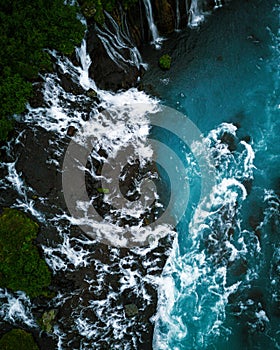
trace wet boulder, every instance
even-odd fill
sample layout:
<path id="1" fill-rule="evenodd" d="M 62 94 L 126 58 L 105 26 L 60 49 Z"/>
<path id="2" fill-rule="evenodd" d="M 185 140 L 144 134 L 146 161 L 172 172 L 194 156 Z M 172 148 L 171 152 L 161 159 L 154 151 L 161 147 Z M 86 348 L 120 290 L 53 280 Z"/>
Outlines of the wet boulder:
<path id="1" fill-rule="evenodd" d="M 71 137 L 75 135 L 76 131 L 77 131 L 75 127 L 70 125 L 67 130 L 67 136 L 70 136 Z"/>
<path id="2" fill-rule="evenodd" d="M 229 150 L 232 152 L 236 151 L 237 148 L 236 139 L 233 135 L 228 132 L 224 132 L 222 136 L 221 137 L 221 142 L 227 145 Z"/>
<path id="3" fill-rule="evenodd" d="M 133 317 L 137 315 L 138 313 L 138 308 L 135 304 L 131 303 L 133 304 L 128 304 L 124 306 L 125 312 L 126 317 Z"/>

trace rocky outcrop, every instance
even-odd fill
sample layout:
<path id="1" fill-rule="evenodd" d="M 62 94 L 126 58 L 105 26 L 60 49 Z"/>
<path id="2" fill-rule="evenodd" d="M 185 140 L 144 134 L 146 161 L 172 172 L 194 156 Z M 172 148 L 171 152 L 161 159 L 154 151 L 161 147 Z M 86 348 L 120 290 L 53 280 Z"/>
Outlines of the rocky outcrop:
<path id="1" fill-rule="evenodd" d="M 126 64 L 118 64 L 117 60 L 112 58 L 112 53 L 107 51 L 99 37 L 96 30 L 97 25 L 93 18 L 88 18 L 88 30 L 87 39 L 88 49 L 92 62 L 89 72 L 91 78 L 96 82 L 97 86 L 103 89 L 116 91 L 121 89 L 125 89 L 136 86 L 138 78 L 142 75 L 143 69 L 134 65 Z M 111 14 L 121 31 L 126 28 L 125 35 L 129 36 L 129 40 L 141 51 L 144 45 L 151 41 L 151 35 L 143 2 L 140 0 L 128 8 L 125 12 L 117 5 Z M 158 29 L 160 36 L 166 37 L 176 30 L 176 17 L 178 14 L 176 11 L 176 0 L 156 0 L 151 2 L 153 11 L 154 21 Z M 179 16 L 180 28 L 186 27 L 187 22 L 188 10 L 185 6 L 190 6 L 191 0 L 187 2 L 179 2 Z M 118 47 L 119 53 L 125 60 L 129 60 L 132 52 L 124 47 Z M 214 0 L 203 0 L 203 8 L 212 9 L 214 5 Z M 103 26 L 107 26 L 109 29 L 113 29 L 112 25 L 106 16 L 104 16 L 105 20 Z M 102 25 L 99 22 L 98 26 L 102 29 Z M 115 37 L 114 30 L 111 35 Z M 178 17 L 177 19 L 177 27 L 178 25 Z"/>
<path id="2" fill-rule="evenodd" d="M 155 21 L 157 22 L 157 26 L 160 33 L 165 34 L 169 34 L 173 32 L 175 28 L 175 17 L 173 9 L 170 2 L 167 0 L 156 0 L 155 3 Z"/>
<path id="3" fill-rule="evenodd" d="M 118 65 L 108 54 L 101 41 L 98 37 L 94 29 L 94 26 L 90 26 L 88 33 L 87 39 L 87 43 L 88 51 L 90 55 L 92 62 L 90 67 L 89 72 L 90 77 L 94 80 L 97 86 L 102 89 L 111 90 L 115 91 L 123 89 L 127 89 L 136 85 L 137 79 L 140 74 L 140 70 L 136 68 L 138 67 L 128 65 L 124 68 Z M 129 58 L 129 54 L 128 50 L 123 49 L 121 54 L 128 58 Z"/>

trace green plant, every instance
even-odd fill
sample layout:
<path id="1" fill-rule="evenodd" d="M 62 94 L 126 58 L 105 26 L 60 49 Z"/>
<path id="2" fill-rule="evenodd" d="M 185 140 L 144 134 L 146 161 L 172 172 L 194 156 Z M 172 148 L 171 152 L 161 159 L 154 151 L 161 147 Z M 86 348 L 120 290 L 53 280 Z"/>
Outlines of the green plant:
<path id="1" fill-rule="evenodd" d="M 17 329 L 13 329 L 7 333 L 2 336 L 0 340 L 0 349 L 3 350 L 39 350 L 39 349 L 33 338 L 31 334 L 24 331 L 25 330 Z"/>
<path id="2" fill-rule="evenodd" d="M 117 5 L 121 4 L 124 9 L 125 10 L 126 10 L 131 6 L 135 4 L 138 0 L 123 0 L 119 1 L 115 0 L 79 0 L 83 14 L 88 19 L 92 18 L 96 21 L 95 22 L 101 25 L 104 23 L 105 18 L 104 14 L 104 10 L 108 12 L 113 12 L 114 9 L 117 8 Z"/>
<path id="3" fill-rule="evenodd" d="M 0 120 L 0 140 L 5 141 L 9 138 L 8 137 L 9 133 L 13 130 L 13 124 L 14 126 L 13 120 L 10 119 L 6 117 L 5 117 L 1 119 Z"/>
<path id="4" fill-rule="evenodd" d="M 38 231 L 38 225 L 24 214 L 22 212 L 12 209 L 5 209 L 0 217 L 0 287 L 9 288 L 15 291 L 20 290 L 24 291 L 32 298 L 40 295 L 51 296 L 47 289 L 51 281 L 51 274 L 45 261 L 41 258 L 37 249 L 33 242 L 37 235 Z"/>
<path id="5" fill-rule="evenodd" d="M 110 192 L 108 188 L 97 188 L 97 191 L 102 194 L 109 194 Z"/>
<path id="6" fill-rule="evenodd" d="M 162 56 L 161 56 L 159 60 L 159 65 L 161 69 L 165 70 L 169 70 L 171 66 L 171 59 L 170 55 L 166 54 Z"/>
<path id="7" fill-rule="evenodd" d="M 48 311 L 47 311 L 43 313 L 42 317 L 38 322 L 42 329 L 48 333 L 50 333 L 53 331 L 53 327 L 55 320 L 55 319 L 57 312 L 57 311 L 53 309 Z"/>
<path id="8" fill-rule="evenodd" d="M 72 54 L 76 45 L 80 43 L 83 37 L 85 28 L 77 18 L 78 6 L 65 5 L 63 0 L 30 0 L 27 2 L 23 0 L 16 1 L 2 1 L 0 7 L 0 97 L 1 101 L 0 110 L 0 141 L 6 140 L 9 132 L 12 128 L 12 124 L 8 121 L 10 116 L 14 114 L 19 114 L 23 112 L 26 104 L 32 93 L 32 86 L 30 82 L 38 77 L 38 72 L 51 71 L 52 65 L 50 56 L 46 49 L 56 50 L 64 54 Z"/>

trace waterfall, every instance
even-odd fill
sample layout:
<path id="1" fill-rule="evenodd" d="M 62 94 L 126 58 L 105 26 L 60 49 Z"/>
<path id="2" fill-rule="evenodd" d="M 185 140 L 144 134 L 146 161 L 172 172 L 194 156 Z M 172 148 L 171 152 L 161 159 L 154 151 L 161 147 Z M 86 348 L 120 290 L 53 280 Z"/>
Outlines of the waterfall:
<path id="1" fill-rule="evenodd" d="M 223 6 L 223 4 L 222 0 L 215 0 L 215 4 L 214 9 L 215 9 L 219 8 Z"/>
<path id="2" fill-rule="evenodd" d="M 179 0 L 176 0 L 176 18 L 175 25 L 175 29 L 177 32 L 180 28 L 180 11 L 179 4 Z"/>
<path id="3" fill-rule="evenodd" d="M 160 44 L 162 40 L 162 38 L 160 38 L 157 28 L 154 22 L 152 10 L 151 0 L 143 0 L 146 12 L 146 14 L 148 22 L 152 37 L 152 44 L 154 44 L 156 48 L 160 48 Z"/>
<path id="4" fill-rule="evenodd" d="M 92 82 L 90 81 L 89 74 L 89 69 L 91 64 L 91 60 L 89 55 L 87 52 L 86 41 L 84 38 L 83 40 L 80 48 L 76 48 L 76 55 L 80 62 L 82 68 L 80 74 L 79 81 L 80 85 L 86 89 L 87 91 L 91 86 Z"/>
<path id="5" fill-rule="evenodd" d="M 204 19 L 204 15 L 198 3 L 198 0 L 192 0 L 191 3 L 190 7 L 189 12 L 188 26 L 192 28 L 198 27 L 200 24 Z"/>
<path id="6" fill-rule="evenodd" d="M 110 25 L 110 30 L 106 24 L 101 28 L 96 26 L 96 31 L 98 36 L 106 50 L 109 57 L 120 67 L 125 70 L 127 66 L 135 66 L 139 69 L 141 65 L 146 69 L 146 65 L 143 63 L 142 58 L 136 46 L 132 42 L 130 38 L 125 16 L 123 14 L 121 19 L 122 23 L 122 26 L 118 26 L 113 17 L 106 13 L 107 18 Z"/>

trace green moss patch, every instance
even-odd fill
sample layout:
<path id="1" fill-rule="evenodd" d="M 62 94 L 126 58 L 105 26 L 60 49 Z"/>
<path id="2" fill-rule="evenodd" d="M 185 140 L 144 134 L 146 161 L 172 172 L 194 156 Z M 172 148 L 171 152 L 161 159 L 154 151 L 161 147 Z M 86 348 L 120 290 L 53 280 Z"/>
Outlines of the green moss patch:
<path id="1" fill-rule="evenodd" d="M 3 335 L 1 339 L 0 340 L 0 349 L 3 350 L 39 350 L 39 349 L 33 338 L 31 334 L 24 331 L 25 330 L 18 329 L 14 329 L 9 332 Z"/>
<path id="2" fill-rule="evenodd" d="M 64 54 L 70 54 L 74 53 L 75 45 L 79 45 L 83 37 L 85 28 L 77 18 L 78 7 L 64 4 L 64 0 L 18 0 L 16 1 L 2 1 L 0 7 L 0 98 L 1 102 L 0 109 L 0 141 L 5 141 L 13 127 L 12 122 L 8 119 L 14 114 L 19 114 L 24 112 L 26 103 L 32 94 L 32 86 L 30 82 L 37 78 L 39 70 L 41 72 L 51 71 L 52 67 L 51 57 L 46 49 L 56 50 Z"/>
<path id="3" fill-rule="evenodd" d="M 48 311 L 47 311 L 43 313 L 42 317 L 38 322 L 42 329 L 48 333 L 52 333 L 54 324 L 55 323 L 55 319 L 57 312 L 58 311 L 53 309 Z"/>
<path id="4" fill-rule="evenodd" d="M 83 14 L 87 19 L 92 18 L 99 24 L 101 25 L 103 24 L 105 19 L 104 12 L 104 11 L 111 12 L 120 5 L 126 10 L 131 6 L 138 2 L 138 0 L 118 0 L 120 1 L 114 0 L 79 0 Z"/>
<path id="5" fill-rule="evenodd" d="M 159 60 L 159 65 L 161 69 L 165 70 L 169 70 L 171 66 L 171 58 L 168 54 L 164 54 L 166 55 L 161 56 Z"/>
<path id="6" fill-rule="evenodd" d="M 24 214 L 22 212 L 12 209 L 5 209 L 0 217 L 0 287 L 9 288 L 15 291 L 20 290 L 24 291 L 32 298 L 40 295 L 49 296 L 47 288 L 51 281 L 51 273 L 45 261 L 40 256 L 37 248 L 32 242 L 36 238 L 38 231 L 38 225 Z"/>

